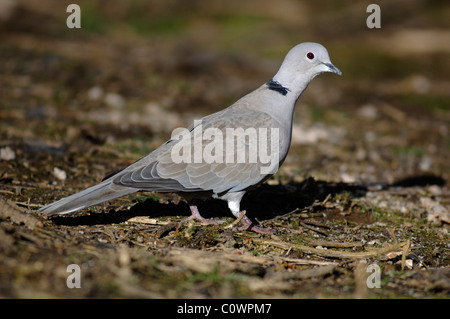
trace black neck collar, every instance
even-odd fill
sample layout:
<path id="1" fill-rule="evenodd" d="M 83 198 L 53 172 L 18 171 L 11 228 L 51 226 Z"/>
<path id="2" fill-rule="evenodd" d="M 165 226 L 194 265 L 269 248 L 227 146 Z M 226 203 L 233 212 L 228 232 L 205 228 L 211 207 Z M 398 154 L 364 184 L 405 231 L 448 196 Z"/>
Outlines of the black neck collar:
<path id="1" fill-rule="evenodd" d="M 278 82 L 272 79 L 266 83 L 266 84 L 270 90 L 276 91 L 284 96 L 290 91 L 289 89 L 283 86 Z"/>

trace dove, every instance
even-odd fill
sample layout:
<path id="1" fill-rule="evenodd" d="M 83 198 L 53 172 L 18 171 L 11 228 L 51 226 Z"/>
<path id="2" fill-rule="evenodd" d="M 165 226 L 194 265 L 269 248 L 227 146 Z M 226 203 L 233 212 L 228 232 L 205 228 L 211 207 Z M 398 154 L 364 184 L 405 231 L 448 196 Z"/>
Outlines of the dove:
<path id="1" fill-rule="evenodd" d="M 230 106 L 194 122 L 190 127 L 173 134 L 167 142 L 139 160 L 106 178 L 98 184 L 43 207 L 37 211 L 45 215 L 67 214 L 123 196 L 140 191 L 177 193 L 188 202 L 192 214 L 186 220 L 195 219 L 207 224 L 216 222 L 202 217 L 197 207 L 198 200 L 203 200 L 211 197 L 227 201 L 229 210 L 243 225 L 238 229 L 249 230 L 264 234 L 272 234 L 274 230 L 254 224 L 240 209 L 241 200 L 248 190 L 264 182 L 277 171 L 287 156 L 291 142 L 294 110 L 297 100 L 313 78 L 322 73 L 329 72 L 341 75 L 341 71 L 331 63 L 329 55 L 325 47 L 318 43 L 306 42 L 295 46 L 286 55 L 278 71 L 271 79 Z"/>

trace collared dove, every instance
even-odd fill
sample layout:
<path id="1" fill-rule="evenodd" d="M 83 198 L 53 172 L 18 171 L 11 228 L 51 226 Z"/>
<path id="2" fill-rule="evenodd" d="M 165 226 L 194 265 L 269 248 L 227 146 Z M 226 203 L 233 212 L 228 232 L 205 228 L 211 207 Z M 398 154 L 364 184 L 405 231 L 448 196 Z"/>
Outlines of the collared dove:
<path id="1" fill-rule="evenodd" d="M 236 218 L 241 217 L 240 202 L 247 190 L 263 182 L 273 175 L 286 158 L 291 141 L 294 108 L 297 100 L 313 78 L 322 73 L 329 72 L 341 75 L 341 71 L 331 63 L 327 50 L 321 44 L 306 42 L 297 45 L 288 52 L 280 68 L 273 78 L 225 109 L 205 117 L 181 133 L 173 135 L 171 139 L 149 154 L 94 186 L 41 208 L 39 212 L 46 214 L 66 214 L 129 194 L 140 191 L 171 192 L 178 193 L 188 201 L 192 213 L 188 219 L 195 219 L 208 223 L 213 222 L 202 218 L 194 201 L 210 197 L 226 200 L 230 210 Z M 245 214 L 240 222 L 244 224 L 243 229 L 269 234 L 274 230 L 257 226 Z M 241 136 L 235 135 L 230 140 L 227 134 L 233 130 L 245 133 Z M 265 153 L 269 154 L 270 161 L 252 155 Z M 221 141 L 227 135 L 226 142 Z"/>

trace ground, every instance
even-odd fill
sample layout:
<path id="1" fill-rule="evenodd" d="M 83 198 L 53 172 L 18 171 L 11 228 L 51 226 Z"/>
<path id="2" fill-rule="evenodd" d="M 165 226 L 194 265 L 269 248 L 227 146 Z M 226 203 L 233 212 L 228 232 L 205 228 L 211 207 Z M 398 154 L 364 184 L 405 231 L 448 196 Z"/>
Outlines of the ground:
<path id="1" fill-rule="evenodd" d="M 67 29 L 66 22 L 68 1 L 38 1 L 0 0 L 0 247 L 0 298 L 450 298 L 449 223 L 450 131 L 450 70 L 449 23 L 450 6 L 444 1 L 378 1 L 382 11 L 381 29 L 368 29 L 366 5 L 352 1 L 299 2 L 295 1 L 226 1 L 191 2 L 121 1 L 107 7 L 103 1 L 77 1 L 82 10 L 82 29 Z M 299 100 L 295 114 L 292 146 L 285 163 L 274 177 L 246 194 L 241 206 L 250 218 L 277 231 L 274 235 L 263 235 L 228 227 L 234 220 L 223 201 L 207 200 L 198 207 L 205 217 L 225 219 L 226 223 L 216 226 L 180 222 L 189 214 L 189 207 L 174 194 L 138 193 L 73 214 L 48 218 L 35 212 L 39 207 L 99 182 L 105 176 L 129 164 L 166 141 L 175 127 L 187 127 L 193 120 L 223 108 L 271 78 L 291 46 L 304 41 L 321 42 L 328 48 L 332 62 L 343 71 L 343 76 L 327 74 L 316 77 Z M 69 265 L 79 266 L 81 289 L 67 287 L 77 282 Z"/>

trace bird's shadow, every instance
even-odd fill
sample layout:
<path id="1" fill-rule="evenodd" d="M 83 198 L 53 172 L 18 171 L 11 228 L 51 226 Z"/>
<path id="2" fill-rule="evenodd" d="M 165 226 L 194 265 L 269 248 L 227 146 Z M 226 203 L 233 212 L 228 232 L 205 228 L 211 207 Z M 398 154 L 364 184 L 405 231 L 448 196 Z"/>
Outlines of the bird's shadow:
<path id="1" fill-rule="evenodd" d="M 363 185 L 343 183 L 332 183 L 317 181 L 311 178 L 299 183 L 292 182 L 285 184 L 272 185 L 264 184 L 249 190 L 245 195 L 241 203 L 241 209 L 246 211 L 247 216 L 251 219 L 265 220 L 286 214 L 298 208 L 302 209 L 311 205 L 317 200 L 322 201 L 329 195 L 347 192 L 356 197 L 364 196 L 368 189 Z M 137 216 L 148 216 L 154 218 L 168 216 L 190 216 L 190 210 L 186 202 L 182 201 L 176 204 L 174 202 L 162 203 L 151 198 L 137 203 L 127 210 L 120 210 L 99 214 L 77 214 L 51 217 L 52 222 L 59 225 L 94 225 L 120 223 Z M 211 198 L 196 203 L 201 214 L 206 218 L 214 218 L 233 217 L 225 201 Z"/>
<path id="2" fill-rule="evenodd" d="M 322 201 L 329 195 L 333 196 L 337 194 L 348 193 L 353 197 L 363 197 L 369 190 L 372 185 L 340 182 L 336 183 L 317 181 L 311 177 L 302 182 L 295 182 L 274 185 L 264 184 L 249 190 L 245 195 L 241 203 L 241 209 L 246 211 L 249 219 L 262 221 L 286 214 L 297 209 L 302 209 L 311 205 L 316 201 Z M 177 204 L 171 201 L 167 203 L 161 203 L 150 198 L 144 201 L 137 203 L 127 210 L 120 210 L 99 214 L 57 216 L 51 218 L 52 222 L 58 225 L 68 225 L 72 226 L 87 225 L 96 225 L 122 223 L 135 216 L 146 216 L 154 218 L 169 216 L 190 216 L 190 211 L 187 203 L 181 201 Z M 214 218 L 233 217 L 225 201 L 210 198 L 197 203 L 198 209 L 204 218 Z M 404 178 L 392 184 L 377 184 L 379 188 L 422 186 L 434 184 L 443 186 L 445 182 L 441 177 L 427 175 Z"/>

